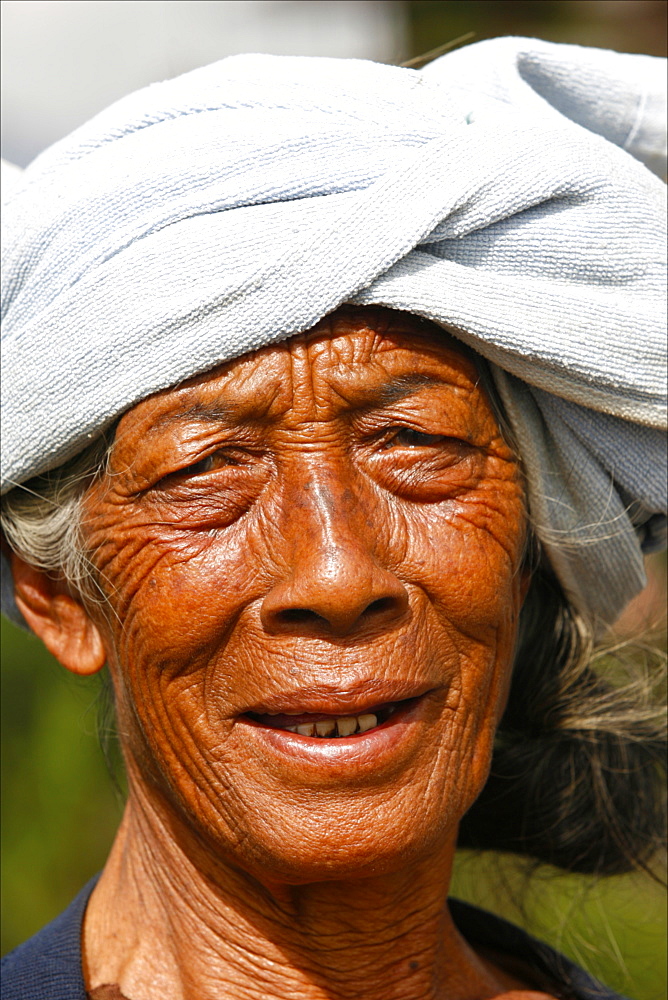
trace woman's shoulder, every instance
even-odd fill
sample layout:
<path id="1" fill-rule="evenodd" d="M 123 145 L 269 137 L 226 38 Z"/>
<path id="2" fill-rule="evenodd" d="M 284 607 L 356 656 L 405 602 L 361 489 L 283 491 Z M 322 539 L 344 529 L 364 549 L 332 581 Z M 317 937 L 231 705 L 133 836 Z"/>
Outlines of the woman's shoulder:
<path id="1" fill-rule="evenodd" d="M 2 982 L 0 1000 L 87 1000 L 81 962 L 81 927 L 87 903 L 97 880 L 97 875 L 81 891 L 66 910 L 31 938 L 3 957 L 1 968 Z"/>
<path id="2" fill-rule="evenodd" d="M 536 986 L 562 1000 L 627 1000 L 622 995 L 609 989 L 565 956 L 512 923 L 490 912 L 456 899 L 449 899 L 449 907 L 456 926 L 469 943 L 497 956 L 501 956 L 517 963 L 516 967 L 530 970 L 536 981 Z"/>

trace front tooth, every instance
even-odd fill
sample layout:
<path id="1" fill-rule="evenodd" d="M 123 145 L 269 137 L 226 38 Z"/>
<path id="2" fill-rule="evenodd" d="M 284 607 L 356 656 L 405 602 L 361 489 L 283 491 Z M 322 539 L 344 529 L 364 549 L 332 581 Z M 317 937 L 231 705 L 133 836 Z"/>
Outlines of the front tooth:
<path id="1" fill-rule="evenodd" d="M 359 730 L 361 733 L 373 728 L 377 725 L 377 719 L 376 715 L 372 713 L 369 713 L 358 716 L 357 722 L 358 720 Z"/>
<path id="2" fill-rule="evenodd" d="M 306 736 L 313 736 L 315 731 L 315 724 L 301 724 L 296 727 L 297 733 Z"/>
<path id="3" fill-rule="evenodd" d="M 347 717 L 345 718 L 337 719 L 336 724 L 339 737 L 349 736 L 355 733 L 357 726 L 357 719 L 354 717 Z"/>
<path id="4" fill-rule="evenodd" d="M 333 720 L 319 721 L 315 725 L 316 732 L 319 737 L 327 737 L 336 731 L 336 722 Z"/>
<path id="5" fill-rule="evenodd" d="M 297 727 L 295 726 L 287 726 L 283 727 L 285 731 L 290 731 L 288 732 L 296 733 L 297 731 Z"/>

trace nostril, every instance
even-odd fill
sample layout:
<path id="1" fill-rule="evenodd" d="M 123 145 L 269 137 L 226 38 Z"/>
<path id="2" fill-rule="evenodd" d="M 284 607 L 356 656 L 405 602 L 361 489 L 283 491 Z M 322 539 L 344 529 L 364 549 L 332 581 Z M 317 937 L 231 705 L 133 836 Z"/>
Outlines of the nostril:
<path id="1" fill-rule="evenodd" d="M 286 609 L 278 613 L 276 617 L 280 623 L 287 625 L 297 625 L 326 624 L 326 620 L 320 615 L 308 609 L 302 608 L 296 608 L 292 609 Z"/>
<path id="2" fill-rule="evenodd" d="M 335 581 L 336 587 L 328 580 L 307 580 L 308 588 L 301 579 L 298 586 L 292 581 L 277 586 L 264 598 L 261 614 L 263 625 L 268 631 L 319 636 L 330 633 L 339 636 L 346 635 L 354 629 L 368 627 L 374 629 L 384 628 L 402 617 L 407 607 L 407 596 L 403 587 L 394 581 L 381 578 L 357 581 L 357 586 L 346 587 Z M 371 600 L 374 591 L 383 595 Z"/>
<path id="3" fill-rule="evenodd" d="M 387 597 L 374 600 L 365 610 L 366 615 L 378 615 L 394 609 L 395 605 L 395 601 L 391 597 Z"/>

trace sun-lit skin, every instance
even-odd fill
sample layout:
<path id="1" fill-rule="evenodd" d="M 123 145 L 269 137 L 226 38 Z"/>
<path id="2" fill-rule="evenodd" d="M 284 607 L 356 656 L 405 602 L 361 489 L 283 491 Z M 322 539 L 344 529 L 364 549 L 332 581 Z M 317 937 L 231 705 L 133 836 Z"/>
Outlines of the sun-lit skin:
<path id="1" fill-rule="evenodd" d="M 80 603 L 15 560 L 19 604 L 33 626 L 68 668 L 90 673 L 106 660 L 112 673 L 130 790 L 126 814 L 107 866 L 89 904 L 83 939 L 89 986 L 116 981 L 131 1000 L 287 997 L 447 998 L 453 1000 L 544 996 L 463 942 L 444 907 L 459 820 L 481 791 L 488 773 L 494 732 L 506 700 L 519 611 L 528 580 L 521 567 L 526 527 L 520 469 L 501 434 L 473 363 L 450 337 L 409 316 L 380 310 L 344 310 L 285 344 L 269 347 L 139 403 L 120 420 L 108 472 L 90 487 L 84 499 L 84 532 L 109 608 L 82 611 Z M 301 710 L 353 714 L 375 704 L 419 696 L 419 700 L 386 738 L 315 741 L 259 726 L 246 714 Z"/>

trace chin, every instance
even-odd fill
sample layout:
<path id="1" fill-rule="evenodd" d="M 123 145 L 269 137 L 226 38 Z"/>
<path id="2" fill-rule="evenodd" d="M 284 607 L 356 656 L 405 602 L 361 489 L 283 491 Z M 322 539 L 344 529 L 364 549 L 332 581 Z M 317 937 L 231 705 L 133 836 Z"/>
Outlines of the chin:
<path id="1" fill-rule="evenodd" d="M 356 796 L 339 803 L 326 798 L 312 797 L 309 802 L 288 808 L 285 802 L 275 808 L 268 823 L 256 814 L 237 826 L 235 842 L 231 844 L 228 837 L 218 839 L 217 853 L 261 882 L 297 885 L 319 882 L 355 880 L 395 874 L 436 856 L 456 839 L 458 815 L 450 817 L 441 800 L 426 808 L 423 796 L 407 794 L 405 789 L 392 794 Z"/>

